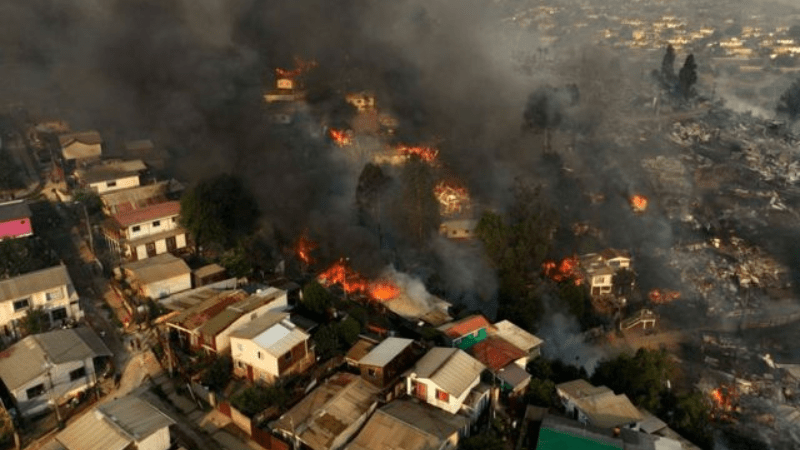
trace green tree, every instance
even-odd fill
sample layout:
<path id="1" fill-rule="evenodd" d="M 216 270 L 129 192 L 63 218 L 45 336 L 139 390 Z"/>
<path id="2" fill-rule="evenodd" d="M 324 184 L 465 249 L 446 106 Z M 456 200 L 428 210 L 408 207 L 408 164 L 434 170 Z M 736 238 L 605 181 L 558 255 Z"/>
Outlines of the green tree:
<path id="1" fill-rule="evenodd" d="M 679 73 L 678 79 L 680 92 L 684 99 L 688 99 L 695 95 L 695 92 L 693 88 L 697 81 L 697 66 L 693 54 L 687 56 L 684 64 Z"/>
<path id="2" fill-rule="evenodd" d="M 248 250 L 243 242 L 240 241 L 235 247 L 227 250 L 220 256 L 220 264 L 225 268 L 229 275 L 237 278 L 251 275 L 253 268 L 250 261 Z"/>
<path id="3" fill-rule="evenodd" d="M 233 367 L 231 356 L 227 355 L 223 355 L 217 357 L 203 374 L 201 378 L 201 383 L 207 386 L 214 391 L 221 392 L 227 385 L 230 381 Z"/>
<path id="4" fill-rule="evenodd" d="M 555 407 L 557 406 L 553 399 L 555 394 L 555 383 L 551 380 L 535 378 L 532 378 L 529 383 L 526 393 L 526 397 L 527 403 L 543 407 Z"/>
<path id="5" fill-rule="evenodd" d="M 314 280 L 308 283 L 303 287 L 302 306 L 306 309 L 316 314 L 321 315 L 325 313 L 331 306 L 334 299 L 327 289 Z"/>
<path id="6" fill-rule="evenodd" d="M 90 215 L 96 215 L 102 213 L 103 203 L 98 193 L 91 189 L 80 189 L 74 195 L 74 200 L 86 207 L 86 212 Z"/>
<path id="7" fill-rule="evenodd" d="M 328 359 L 340 353 L 341 342 L 339 336 L 339 335 L 333 325 L 322 325 L 313 336 L 316 347 L 316 354 L 321 357 L 322 360 Z"/>
<path id="8" fill-rule="evenodd" d="M 223 174 L 202 181 L 192 188 L 185 192 L 181 199 L 181 223 L 189 232 L 195 241 L 196 253 L 202 245 L 215 244 L 228 249 L 241 239 L 254 231 L 259 215 L 259 210 L 255 198 L 239 177 L 227 174 Z"/>
<path id="9" fill-rule="evenodd" d="M 786 116 L 791 121 L 795 121 L 800 115 L 800 78 L 797 78 L 781 96 L 777 104 L 776 109 L 777 113 Z"/>
<path id="10" fill-rule="evenodd" d="M 358 337 L 361 332 L 361 323 L 352 317 L 348 317 L 336 325 L 336 331 L 339 338 L 339 342 L 349 346 L 355 343 L 358 339 Z"/>
<path id="11" fill-rule="evenodd" d="M 280 383 L 275 383 L 266 386 L 258 384 L 249 387 L 245 389 L 231 398 L 231 404 L 241 412 L 251 418 L 260 412 L 272 406 L 282 409 L 286 407 L 291 397 L 290 393 L 286 386 Z"/>
<path id="12" fill-rule="evenodd" d="M 660 411 L 662 396 L 666 390 L 666 382 L 674 372 L 674 366 L 665 350 L 652 350 L 641 348 L 632 356 L 628 354 L 622 354 L 615 358 L 601 362 L 597 367 L 592 377 L 592 382 L 596 385 L 605 385 L 617 392 L 625 393 L 634 403 L 651 411 Z"/>
<path id="13" fill-rule="evenodd" d="M 29 335 L 41 333 L 49 329 L 50 323 L 49 313 L 40 306 L 32 308 L 29 308 L 19 322 L 19 326 L 24 335 Z"/>
<path id="14" fill-rule="evenodd" d="M 412 242 L 419 246 L 423 245 L 438 226 L 439 222 L 439 206 L 434 194 L 434 178 L 430 167 L 417 156 L 413 156 L 404 166 L 401 176 L 403 187 L 400 204 L 401 210 L 395 211 L 402 219 L 403 229 Z"/>
<path id="15" fill-rule="evenodd" d="M 570 279 L 559 284 L 558 296 L 567 308 L 570 314 L 577 318 L 582 324 L 591 310 L 591 305 L 589 295 L 585 286 L 576 284 Z"/>

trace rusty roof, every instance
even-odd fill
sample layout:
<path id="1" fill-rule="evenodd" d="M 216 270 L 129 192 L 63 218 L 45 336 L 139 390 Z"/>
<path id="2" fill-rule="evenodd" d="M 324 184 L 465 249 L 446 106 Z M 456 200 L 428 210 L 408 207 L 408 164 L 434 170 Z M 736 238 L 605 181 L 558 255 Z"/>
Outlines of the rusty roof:
<path id="1" fill-rule="evenodd" d="M 491 323 L 482 315 L 472 315 L 457 321 L 444 325 L 438 328 L 451 338 L 456 338 L 470 334 L 483 328 L 487 329 L 487 331 L 492 328 Z"/>
<path id="2" fill-rule="evenodd" d="M 473 345 L 470 350 L 474 357 L 493 371 L 497 372 L 502 368 L 516 360 L 527 356 L 528 353 L 520 349 L 511 343 L 500 337 L 493 336 Z"/>
<path id="3" fill-rule="evenodd" d="M 120 212 L 113 216 L 115 221 L 122 227 L 126 228 L 129 226 L 153 220 L 171 217 L 180 214 L 180 203 L 177 201 L 168 201 L 162 203 L 151 205 L 141 208 L 123 212 Z"/>

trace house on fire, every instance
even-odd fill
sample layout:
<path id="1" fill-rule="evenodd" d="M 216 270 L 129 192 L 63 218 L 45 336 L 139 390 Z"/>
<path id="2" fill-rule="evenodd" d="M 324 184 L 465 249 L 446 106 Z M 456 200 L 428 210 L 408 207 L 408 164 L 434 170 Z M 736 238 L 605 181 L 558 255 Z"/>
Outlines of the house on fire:
<path id="1" fill-rule="evenodd" d="M 580 256 L 580 266 L 589 287 L 591 295 L 594 297 L 612 294 L 613 282 L 613 278 L 617 271 L 621 269 L 629 269 L 631 266 L 631 255 L 626 251 L 611 249 L 607 249 L 599 253 L 593 253 Z"/>
<path id="2" fill-rule="evenodd" d="M 128 395 L 103 404 L 84 414 L 59 433 L 51 443 L 45 446 L 43 450 L 166 450 L 171 448 L 170 428 L 175 422 L 157 407 L 135 395 Z"/>
<path id="3" fill-rule="evenodd" d="M 603 386 L 595 387 L 583 379 L 579 379 L 556 385 L 556 392 L 567 412 L 580 422 L 600 428 L 628 428 L 636 430 L 644 418 L 642 414 L 630 401 L 625 394 L 616 395 L 610 388 Z"/>
<path id="4" fill-rule="evenodd" d="M 271 428 L 293 444 L 293 448 L 309 448 L 313 450 L 333 450 L 342 448 L 358 431 L 377 407 L 378 388 L 354 374 L 340 372 L 331 377 L 304 397 L 301 401 L 278 419 L 270 423 Z"/>
<path id="5" fill-rule="evenodd" d="M 102 153 L 102 145 L 103 141 L 99 132 L 93 130 L 89 131 L 64 133 L 58 136 L 59 145 L 61 150 L 61 155 L 65 161 L 74 161 L 83 164 L 90 162 L 99 160 Z"/>
<path id="6" fill-rule="evenodd" d="M 118 212 L 110 217 L 103 225 L 104 236 L 110 247 L 124 258 L 135 261 L 169 252 L 175 252 L 186 248 L 187 244 L 186 231 L 179 225 L 180 205 L 179 201 L 168 201 L 166 202 Z"/>
<path id="7" fill-rule="evenodd" d="M 176 293 L 192 289 L 191 269 L 183 260 L 169 253 L 165 253 L 160 255 L 124 265 L 122 269 L 129 284 L 140 296 L 153 299 L 160 299 Z"/>
<path id="8" fill-rule="evenodd" d="M 0 241 L 7 239 L 13 239 L 31 236 L 33 235 L 33 230 L 31 222 L 31 211 L 27 203 L 22 200 L 17 200 L 0 204 Z"/>
<path id="9" fill-rule="evenodd" d="M 85 187 L 90 188 L 100 194 L 107 192 L 128 188 L 136 187 L 140 185 L 140 174 L 148 169 L 141 160 L 109 160 L 98 164 L 76 170 L 75 173 L 76 178 L 81 185 Z"/>
<path id="10" fill-rule="evenodd" d="M 19 320 L 23 318 L 29 309 L 33 308 L 42 307 L 46 314 L 51 324 L 59 325 L 67 319 L 80 319 L 83 315 L 79 302 L 79 298 L 65 266 L 60 265 L 0 281 L 0 323 L 6 335 L 18 334 L 17 327 Z"/>
<path id="11" fill-rule="evenodd" d="M 489 399 L 490 388 L 480 383 L 481 374 L 486 368 L 483 364 L 460 349 L 454 348 L 435 347 L 429 350 L 406 374 L 406 386 L 407 394 L 424 402 L 453 414 L 461 412 L 474 422 L 488 403 Z"/>
<path id="12" fill-rule="evenodd" d="M 82 327 L 71 329 L 64 329 L 28 336 L 0 353 L 0 379 L 15 401 L 17 410 L 24 416 L 35 415 L 46 410 L 53 402 L 64 403 L 72 396 L 93 386 L 97 381 L 97 370 L 103 367 L 112 354 L 99 337 L 89 328 Z"/>
<path id="13" fill-rule="evenodd" d="M 315 363 L 315 353 L 310 341 L 310 335 L 289 320 L 289 313 L 267 312 L 242 327 L 237 329 L 230 334 L 230 345 L 235 374 L 251 381 L 259 380 L 270 384 L 285 375 L 304 372 Z"/>

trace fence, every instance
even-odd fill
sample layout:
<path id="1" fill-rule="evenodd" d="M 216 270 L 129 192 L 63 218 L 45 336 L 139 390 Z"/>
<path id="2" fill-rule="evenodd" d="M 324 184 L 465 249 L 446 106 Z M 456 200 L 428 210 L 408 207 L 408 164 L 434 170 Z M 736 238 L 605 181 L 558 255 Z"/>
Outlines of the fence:
<path id="1" fill-rule="evenodd" d="M 252 440 L 268 450 L 289 450 L 290 446 L 267 431 L 259 428 L 254 420 L 252 420 L 232 406 L 228 401 L 221 401 L 217 403 L 217 408 L 220 412 L 229 417 L 235 425 L 247 434 Z"/>

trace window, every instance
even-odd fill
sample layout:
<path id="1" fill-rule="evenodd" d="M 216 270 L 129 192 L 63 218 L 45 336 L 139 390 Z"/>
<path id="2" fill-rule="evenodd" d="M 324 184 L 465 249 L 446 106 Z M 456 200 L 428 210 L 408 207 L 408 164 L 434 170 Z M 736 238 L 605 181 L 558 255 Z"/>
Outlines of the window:
<path id="1" fill-rule="evenodd" d="M 258 359 L 263 359 L 262 357 L 262 353 L 259 351 L 257 351 L 257 355 Z"/>
<path id="2" fill-rule="evenodd" d="M 61 289 L 60 288 L 46 293 L 46 299 L 47 301 L 56 300 L 63 298 L 63 293 Z"/>
<path id="3" fill-rule="evenodd" d="M 107 187 L 115 187 L 117 186 L 117 182 L 115 181 L 108 181 L 106 184 Z"/>
<path id="4" fill-rule="evenodd" d="M 293 357 L 292 356 L 292 352 L 290 351 L 284 355 L 285 361 L 291 361 Z"/>
<path id="5" fill-rule="evenodd" d="M 237 361 L 237 365 L 239 369 L 243 369 L 245 368 L 245 364 L 241 361 Z"/>
<path id="6" fill-rule="evenodd" d="M 172 218 L 172 222 L 175 223 L 177 222 L 177 216 L 173 217 Z"/>
<path id="7" fill-rule="evenodd" d="M 133 226 L 131 229 L 132 232 L 138 232 L 142 229 L 141 228 L 138 224 L 137 226 Z"/>
<path id="8" fill-rule="evenodd" d="M 153 222 L 152 221 L 152 226 L 155 227 L 159 227 L 160 225 L 160 220 L 158 220 Z"/>
<path id="9" fill-rule="evenodd" d="M 86 372 L 85 367 L 81 367 L 79 368 L 69 372 L 70 380 L 70 381 L 74 381 L 81 378 L 86 376 Z"/>
<path id="10" fill-rule="evenodd" d="M 44 384 L 41 384 L 34 386 L 26 390 L 26 395 L 28 399 L 32 399 L 41 395 L 44 394 L 45 390 Z"/>
<path id="11" fill-rule="evenodd" d="M 449 395 L 448 393 L 438 389 L 436 389 L 436 396 L 437 400 L 443 401 L 445 402 L 449 402 Z"/>
<path id="12" fill-rule="evenodd" d="M 26 299 L 17 300 L 13 302 L 14 311 L 18 311 L 23 310 L 29 307 L 30 305 L 30 298 L 24 298 Z"/>
<path id="13" fill-rule="evenodd" d="M 376 378 L 377 376 L 377 372 L 376 370 L 372 368 L 368 368 L 367 371 L 367 373 L 370 378 Z"/>
<path id="14" fill-rule="evenodd" d="M 67 318 L 67 311 L 65 307 L 61 307 L 63 308 L 58 308 L 51 311 L 52 319 L 53 321 L 60 320 Z"/>

